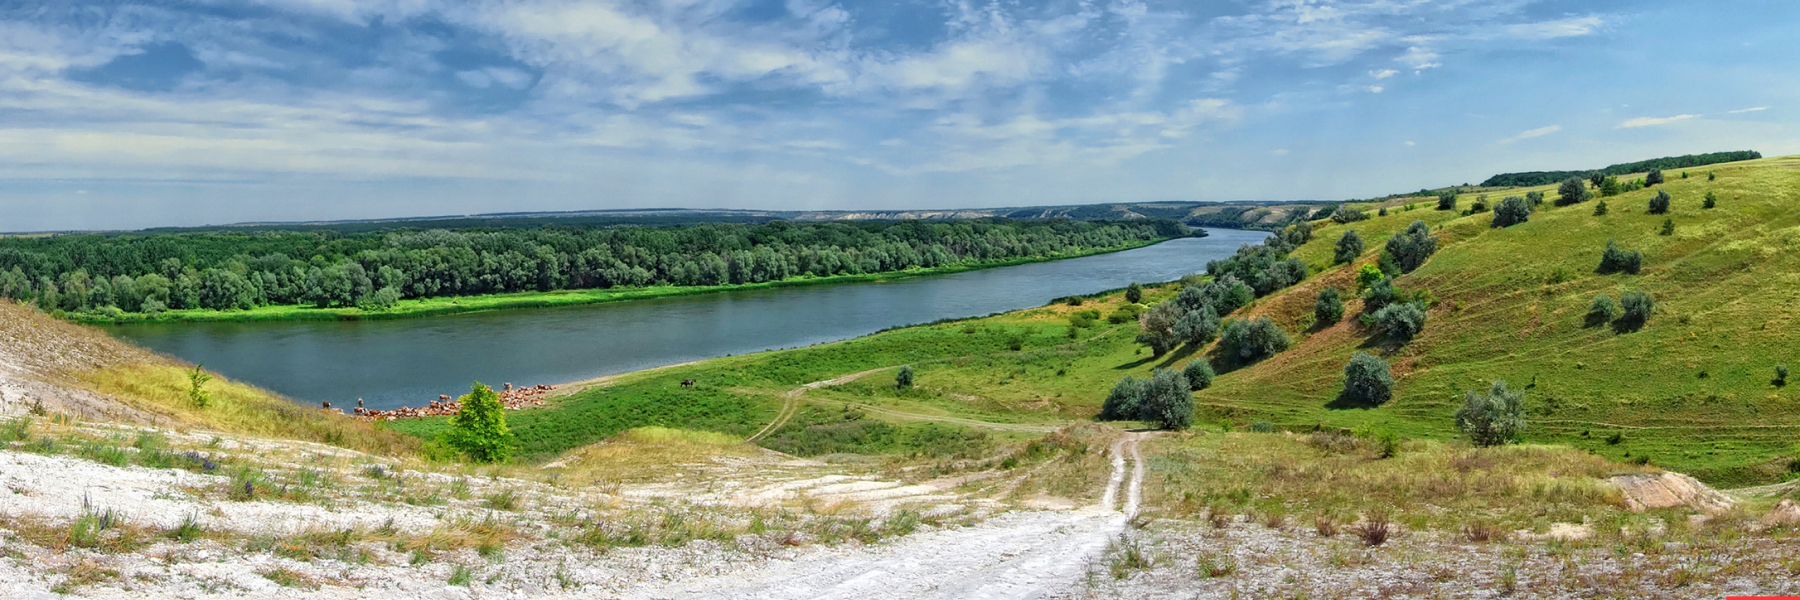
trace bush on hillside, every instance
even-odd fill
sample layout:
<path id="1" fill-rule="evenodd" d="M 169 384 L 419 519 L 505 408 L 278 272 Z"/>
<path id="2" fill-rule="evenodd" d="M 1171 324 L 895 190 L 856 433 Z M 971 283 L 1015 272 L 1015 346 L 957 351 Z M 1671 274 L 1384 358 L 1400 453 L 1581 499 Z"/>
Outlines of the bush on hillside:
<path id="1" fill-rule="evenodd" d="M 1608 212 L 1608 206 L 1606 202 L 1602 200 L 1596 204 L 1595 208 L 1592 214 L 1595 216 L 1605 216 Z"/>
<path id="2" fill-rule="evenodd" d="M 1308 268 L 1305 262 L 1297 258 L 1286 257 L 1286 250 L 1269 244 L 1242 246 L 1232 257 L 1207 262 L 1207 273 L 1221 280 L 1226 275 L 1234 275 L 1236 280 L 1248 285 L 1257 298 L 1302 281 L 1308 274 Z"/>
<path id="3" fill-rule="evenodd" d="M 1378 215 L 1383 217 L 1388 216 L 1389 212 L 1388 207 L 1383 206 L 1378 209 Z"/>
<path id="4" fill-rule="evenodd" d="M 1469 212 L 1471 214 L 1486 212 L 1488 210 L 1487 195 L 1483 194 L 1478 196 L 1475 202 L 1471 206 Z"/>
<path id="5" fill-rule="evenodd" d="M 1192 391 L 1199 391 L 1210 387 L 1216 375 L 1209 362 L 1203 359 L 1197 359 L 1189 362 L 1183 369 L 1182 373 L 1186 378 Z"/>
<path id="6" fill-rule="evenodd" d="M 1321 290 L 1316 297 L 1315 308 L 1315 325 L 1323 327 L 1335 324 L 1341 320 L 1345 311 L 1345 305 L 1336 287 L 1328 287 Z"/>
<path id="7" fill-rule="evenodd" d="M 1422 221 L 1414 221 L 1405 231 L 1390 238 L 1386 244 L 1386 249 L 1403 273 L 1409 273 L 1421 266 L 1437 249 L 1436 241 L 1431 234 L 1430 226 Z"/>
<path id="8" fill-rule="evenodd" d="M 1495 208 L 1494 217 L 1490 227 L 1501 228 L 1527 222 L 1529 216 L 1531 212 L 1531 207 L 1525 199 L 1517 196 L 1504 197 Z"/>
<path id="9" fill-rule="evenodd" d="M 1654 310 L 1654 302 L 1647 293 L 1640 291 L 1628 291 L 1621 295 L 1620 301 L 1621 309 L 1620 315 L 1615 321 L 1615 328 L 1622 332 L 1637 331 L 1643 327 Z"/>
<path id="10" fill-rule="evenodd" d="M 1644 179 L 1646 185 L 1656 185 L 1664 183 L 1664 175 L 1660 169 L 1650 169 L 1647 173 Z"/>
<path id="11" fill-rule="evenodd" d="M 1302 219 L 1284 229 L 1281 236 L 1284 245 L 1288 248 L 1297 248 L 1311 240 L 1313 233 L 1313 228 L 1310 221 Z"/>
<path id="12" fill-rule="evenodd" d="M 1219 344 L 1222 351 L 1226 356 L 1244 364 L 1253 363 L 1285 350 L 1290 346 L 1291 342 L 1287 335 L 1267 317 L 1259 317 L 1254 319 L 1228 321 L 1224 325 Z"/>
<path id="13" fill-rule="evenodd" d="M 1487 393 L 1467 392 L 1464 406 L 1454 415 L 1458 429 L 1477 446 L 1486 447 L 1502 445 L 1517 441 L 1525 428 L 1523 393 L 1510 391 L 1503 380 L 1496 380 Z"/>
<path id="14" fill-rule="evenodd" d="M 1187 429 L 1191 424 L 1194 410 L 1191 385 L 1182 372 L 1169 369 L 1156 369 L 1145 389 L 1139 416 L 1140 420 L 1156 424 L 1159 428 L 1171 430 Z"/>
<path id="15" fill-rule="evenodd" d="M 1533 190 L 1527 193 L 1525 199 L 1530 207 L 1534 209 L 1542 204 L 1544 196 L 1542 192 Z"/>
<path id="16" fill-rule="evenodd" d="M 1216 314 L 1221 317 L 1230 313 L 1254 300 L 1256 292 L 1231 274 L 1226 274 L 1199 287 L 1202 304 L 1212 307 Z"/>
<path id="17" fill-rule="evenodd" d="M 1153 307 L 1140 318 L 1140 333 L 1136 338 L 1136 342 L 1148 345 L 1152 350 L 1154 356 L 1160 356 L 1180 345 L 1181 337 L 1175 333 L 1175 327 L 1183 315 L 1179 302 L 1162 302 Z"/>
<path id="18" fill-rule="evenodd" d="M 1344 369 L 1345 379 L 1343 388 L 1338 397 L 1338 402 L 1351 406 L 1374 407 L 1382 405 L 1391 398 L 1394 381 L 1391 375 L 1389 364 L 1368 353 L 1357 351 Z"/>
<path id="19" fill-rule="evenodd" d="M 914 370 L 908 365 L 903 365 L 896 374 L 895 381 L 896 388 L 901 389 L 907 389 L 913 387 L 914 381 Z"/>
<path id="20" fill-rule="evenodd" d="M 1558 206 L 1566 206 L 1586 201 L 1589 197 L 1587 188 L 1579 178 L 1571 178 L 1562 182 L 1558 188 L 1559 198 L 1554 203 Z"/>
<path id="21" fill-rule="evenodd" d="M 1341 264 L 1353 262 L 1364 250 L 1364 243 L 1360 235 L 1355 230 L 1346 230 L 1336 244 L 1334 256 L 1334 264 Z"/>
<path id="22" fill-rule="evenodd" d="M 1776 378 L 1771 381 L 1776 386 L 1781 387 L 1786 385 L 1789 374 L 1789 368 L 1785 365 L 1779 365 L 1775 367 Z"/>
<path id="23" fill-rule="evenodd" d="M 1452 190 L 1446 190 L 1438 194 L 1437 210 L 1455 210 L 1458 196 L 1456 192 Z"/>
<path id="24" fill-rule="evenodd" d="M 1600 274 L 1624 273 L 1631 274 L 1638 274 L 1641 269 L 1643 257 L 1640 251 L 1625 251 L 1618 248 L 1615 241 L 1609 239 L 1596 272 Z"/>
<path id="25" fill-rule="evenodd" d="M 1649 214 L 1665 214 L 1669 211 L 1671 203 L 1671 197 L 1665 190 L 1658 190 L 1657 194 L 1649 198 L 1647 212 Z"/>
<path id="26" fill-rule="evenodd" d="M 1210 306 L 1202 304 L 1199 308 L 1187 311 L 1176 323 L 1172 332 L 1181 340 L 1196 346 L 1203 345 L 1212 341 L 1217 338 L 1220 328 L 1220 322 L 1217 314 Z"/>
<path id="27" fill-rule="evenodd" d="M 1133 282 L 1126 289 L 1124 298 L 1129 303 L 1141 303 L 1143 295 L 1143 290 L 1140 284 Z"/>
<path id="28" fill-rule="evenodd" d="M 1624 191 L 1624 186 L 1621 185 L 1617 177 L 1613 176 L 1609 176 L 1604 179 L 1598 188 L 1601 197 L 1610 197 L 1618 195 Z"/>
<path id="29" fill-rule="evenodd" d="M 1716 173 L 1709 171 L 1707 178 L 1709 182 L 1716 180 Z"/>
<path id="30" fill-rule="evenodd" d="M 1403 342 L 1409 341 L 1422 331 L 1426 318 L 1425 310 L 1415 302 L 1398 302 L 1389 304 L 1374 314 L 1376 330 L 1388 338 Z"/>
<path id="31" fill-rule="evenodd" d="M 485 463 L 504 462 L 512 455 L 514 439 L 505 422 L 504 409 L 497 394 L 490 388 L 476 381 L 470 393 L 458 399 L 460 406 L 456 414 L 449 419 L 450 429 L 443 433 L 441 440 L 466 455 L 472 461 Z"/>
<path id="32" fill-rule="evenodd" d="M 1672 218 L 1665 218 L 1665 220 L 1659 229 L 1658 234 L 1662 236 L 1672 236 L 1675 232 L 1675 225 L 1672 220 Z"/>
<path id="33" fill-rule="evenodd" d="M 1122 378 L 1111 391 L 1103 403 L 1098 420 L 1122 420 L 1134 418 L 1139 414 L 1146 390 L 1148 381 L 1128 375 Z"/>
<path id="34" fill-rule="evenodd" d="M 1703 208 L 1707 209 L 1711 209 L 1716 207 L 1717 198 L 1715 193 L 1712 191 L 1708 191 L 1705 195 L 1703 201 Z"/>
<path id="35" fill-rule="evenodd" d="M 1353 209 L 1347 206 L 1341 206 L 1331 215 L 1331 220 L 1341 224 L 1351 223 L 1368 219 L 1368 215 L 1364 212 L 1360 210 Z"/>
<path id="36" fill-rule="evenodd" d="M 1358 270 L 1357 279 L 1359 290 L 1365 290 L 1370 286 L 1388 276 L 1384 270 L 1376 265 L 1365 265 Z"/>
<path id="37" fill-rule="evenodd" d="M 1591 327 L 1601 326 L 1611 322 L 1619 316 L 1619 307 L 1610 297 L 1603 293 L 1597 295 L 1590 303 L 1586 317 L 1586 324 Z"/>
<path id="38" fill-rule="evenodd" d="M 1393 285 L 1392 278 L 1383 278 L 1368 287 L 1362 295 L 1364 313 L 1374 313 L 1401 299 L 1400 293 Z"/>
<path id="39" fill-rule="evenodd" d="M 1604 180 L 1609 176 L 1603 171 L 1595 171 L 1589 173 L 1586 177 L 1588 181 L 1595 189 L 1599 189 L 1604 184 Z"/>

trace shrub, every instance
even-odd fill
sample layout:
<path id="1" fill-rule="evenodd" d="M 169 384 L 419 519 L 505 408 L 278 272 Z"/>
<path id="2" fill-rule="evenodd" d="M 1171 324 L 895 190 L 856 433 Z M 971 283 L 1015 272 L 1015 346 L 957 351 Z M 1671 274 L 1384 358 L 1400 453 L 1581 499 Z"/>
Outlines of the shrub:
<path id="1" fill-rule="evenodd" d="M 1362 296 L 1363 302 L 1363 309 L 1365 313 L 1376 313 L 1390 304 L 1396 302 L 1400 299 L 1400 293 L 1393 287 L 1391 278 L 1384 278 L 1369 286 Z"/>
<path id="2" fill-rule="evenodd" d="M 1394 382 L 1388 364 L 1379 358 L 1364 352 L 1359 351 L 1354 353 L 1344 370 L 1345 376 L 1343 388 L 1338 397 L 1339 402 L 1354 406 L 1371 407 L 1379 406 L 1391 399 Z"/>
<path id="3" fill-rule="evenodd" d="M 1642 262 L 1642 253 L 1635 250 L 1627 252 L 1618 248 L 1614 240 L 1609 240 L 1599 265 L 1595 271 L 1600 274 L 1622 273 L 1635 274 L 1640 273 Z"/>
<path id="4" fill-rule="evenodd" d="M 1225 323 L 1221 337 L 1220 346 L 1225 355 L 1242 363 L 1249 363 L 1266 358 L 1287 349 L 1291 342 L 1287 335 L 1267 317 L 1259 317 L 1254 319 L 1229 321 Z"/>
<path id="5" fill-rule="evenodd" d="M 1368 218 L 1367 214 L 1360 210 L 1353 209 L 1347 206 L 1341 206 L 1335 210 L 1330 218 L 1335 222 L 1343 224 L 1365 220 Z"/>
<path id="6" fill-rule="evenodd" d="M 1133 282 L 1126 287 L 1125 298 L 1128 303 L 1136 304 L 1142 302 L 1143 291 L 1140 284 Z"/>
<path id="7" fill-rule="evenodd" d="M 1592 184 L 1593 187 L 1597 189 L 1602 186 L 1607 176 L 1604 172 L 1598 171 L 1588 173 L 1587 178 L 1588 182 Z"/>
<path id="8" fill-rule="evenodd" d="M 1131 303 L 1122 306 L 1107 317 L 1107 321 L 1112 324 L 1121 324 L 1136 320 L 1147 308 L 1140 304 Z M 972 333 L 972 330 L 967 332 Z"/>
<path id="9" fill-rule="evenodd" d="M 1337 242 L 1334 257 L 1334 264 L 1341 264 L 1353 262 L 1364 250 L 1364 243 L 1360 235 L 1355 230 L 1346 230 Z"/>
<path id="10" fill-rule="evenodd" d="M 1647 173 L 1644 179 L 1646 185 L 1656 185 L 1664 183 L 1664 177 L 1660 169 L 1650 169 Z"/>
<path id="11" fill-rule="evenodd" d="M 1388 207 L 1383 206 L 1378 209 L 1378 215 L 1383 217 L 1388 216 L 1389 212 Z"/>
<path id="12" fill-rule="evenodd" d="M 1495 208 L 1494 217 L 1490 227 L 1508 227 L 1513 225 L 1527 222 L 1531 209 L 1527 201 L 1523 198 L 1515 196 L 1504 197 Z"/>
<path id="13" fill-rule="evenodd" d="M 1621 311 L 1619 316 L 1615 321 L 1615 327 L 1621 331 L 1636 331 L 1643 327 L 1654 309 L 1654 302 L 1648 294 L 1641 291 L 1630 291 L 1622 294 L 1620 299 Z"/>
<path id="14" fill-rule="evenodd" d="M 1313 228 L 1310 222 L 1305 220 L 1301 220 L 1284 229 L 1282 233 L 1281 238 L 1285 246 L 1289 248 L 1296 248 L 1306 243 L 1312 239 Z"/>
<path id="15" fill-rule="evenodd" d="M 1508 444 L 1516 441 L 1525 428 L 1523 398 L 1523 393 L 1510 391 L 1503 380 L 1496 380 L 1487 393 L 1467 392 L 1464 405 L 1455 415 L 1457 427 L 1475 445 L 1485 447 Z"/>
<path id="16" fill-rule="evenodd" d="M 450 429 L 444 432 L 443 441 L 477 462 L 501 462 L 510 457 L 513 449 L 513 437 L 505 423 L 504 408 L 495 392 L 487 386 L 477 382 L 473 385 L 470 393 L 459 398 L 460 406 L 457 413 L 449 419 Z"/>
<path id="17" fill-rule="evenodd" d="M 1712 191 L 1708 191 L 1705 195 L 1703 201 L 1703 208 L 1707 209 L 1711 209 L 1716 207 L 1717 198 L 1715 193 Z"/>
<path id="18" fill-rule="evenodd" d="M 1586 320 L 1588 326 L 1600 326 L 1611 322 L 1619 316 L 1619 307 L 1610 297 L 1603 293 L 1595 296 L 1588 309 Z"/>
<path id="19" fill-rule="evenodd" d="M 896 388 L 905 389 L 913 387 L 914 381 L 914 370 L 908 365 L 903 365 L 896 374 L 895 380 Z"/>
<path id="20" fill-rule="evenodd" d="M 1190 383 L 1182 372 L 1168 369 L 1156 369 L 1146 387 L 1140 409 L 1139 420 L 1154 423 L 1162 429 L 1176 430 L 1185 429 L 1191 425 L 1194 407 Z"/>
<path id="21" fill-rule="evenodd" d="M 1455 210 L 1457 202 L 1457 192 L 1450 190 L 1446 190 L 1438 194 L 1437 210 Z"/>
<path id="22" fill-rule="evenodd" d="M 1367 546 L 1379 546 L 1385 543 L 1391 535 L 1392 527 L 1386 514 L 1382 512 L 1374 512 L 1367 516 L 1364 521 L 1353 529 L 1361 541 Z"/>
<path id="23" fill-rule="evenodd" d="M 206 408 L 210 403 L 210 395 L 203 387 L 212 379 L 212 375 L 204 371 L 203 364 L 198 364 L 190 371 L 186 373 L 190 383 L 190 387 L 187 393 L 191 404 L 198 408 Z"/>
<path id="24" fill-rule="evenodd" d="M 1121 420 L 1136 417 L 1140 412 L 1140 408 L 1143 403 L 1149 381 L 1127 375 L 1120 380 L 1111 391 L 1103 403 L 1098 419 L 1103 420 Z"/>
<path id="25" fill-rule="evenodd" d="M 1371 285 L 1387 277 L 1383 269 L 1376 265 L 1364 265 L 1358 272 L 1357 277 L 1357 281 L 1359 285 L 1359 290 L 1366 289 Z"/>
<path id="26" fill-rule="evenodd" d="M 1675 231 L 1675 226 L 1671 218 L 1665 218 L 1665 220 L 1661 226 L 1658 233 L 1663 236 L 1672 236 Z"/>
<path id="27" fill-rule="evenodd" d="M 1587 188 L 1579 178 L 1570 178 L 1559 184 L 1558 191 L 1559 196 L 1555 203 L 1558 206 L 1566 206 L 1586 201 L 1589 197 Z"/>
<path id="28" fill-rule="evenodd" d="M 1776 376 L 1772 383 L 1777 386 L 1786 386 L 1789 370 L 1786 365 L 1779 365 L 1775 367 Z"/>
<path id="29" fill-rule="evenodd" d="M 1334 324 L 1340 321 L 1345 311 L 1345 306 L 1337 289 L 1333 287 L 1327 287 L 1319 292 L 1315 304 L 1315 322 L 1318 326 L 1322 327 Z"/>
<path id="30" fill-rule="evenodd" d="M 365 294 L 356 301 L 356 305 L 360 310 L 375 312 L 391 309 L 401 298 L 400 291 L 390 286 Z"/>
<path id="31" fill-rule="evenodd" d="M 1671 204 L 1671 197 L 1665 190 L 1658 190 L 1656 194 L 1649 199 L 1647 211 L 1648 214 L 1664 214 L 1668 212 Z"/>
<path id="32" fill-rule="evenodd" d="M 1377 331 L 1389 338 L 1403 342 L 1409 341 L 1421 331 L 1426 319 L 1426 313 L 1418 304 L 1410 302 L 1399 302 L 1390 304 L 1373 314 Z"/>
<path id="33" fill-rule="evenodd" d="M 1179 345 L 1182 339 L 1174 330 L 1183 314 L 1178 302 L 1162 302 L 1151 308 L 1140 320 L 1140 332 L 1135 341 L 1148 345 L 1152 350 L 1154 356 L 1160 356 Z"/>
<path id="34" fill-rule="evenodd" d="M 1479 196 L 1470 208 L 1470 214 L 1485 212 L 1488 210 L 1487 197 L 1485 194 Z"/>
<path id="35" fill-rule="evenodd" d="M 1210 387 L 1216 374 L 1210 363 L 1203 359 L 1196 359 L 1185 365 L 1182 372 L 1187 379 L 1191 391 L 1199 391 Z"/>
<path id="36" fill-rule="evenodd" d="M 1431 235 L 1430 227 L 1422 221 L 1414 221 L 1403 233 L 1393 236 L 1387 241 L 1386 248 L 1403 273 L 1409 273 L 1421 266 L 1437 249 L 1436 242 Z"/>
<path id="37" fill-rule="evenodd" d="M 1596 205 L 1592 214 L 1595 216 L 1605 216 L 1608 212 L 1608 206 L 1605 201 L 1601 201 Z"/>
<path id="38" fill-rule="evenodd" d="M 1535 209 L 1542 204 L 1544 195 L 1541 191 L 1531 191 L 1526 194 L 1525 199 L 1529 206 Z"/>
<path id="39" fill-rule="evenodd" d="M 1099 319 L 1099 312 L 1096 310 L 1085 310 L 1069 314 L 1069 322 L 1072 328 L 1086 328 L 1093 327 Z"/>
<path id="40" fill-rule="evenodd" d="M 1217 338 L 1219 333 L 1220 323 L 1218 316 L 1209 305 L 1202 304 L 1199 308 L 1187 311 L 1176 323 L 1172 331 L 1178 338 L 1196 346 L 1206 344 Z"/>
<path id="41" fill-rule="evenodd" d="M 1609 176 L 1604 179 L 1598 189 L 1602 197 L 1610 197 L 1618 195 L 1624 190 L 1616 176 Z"/>

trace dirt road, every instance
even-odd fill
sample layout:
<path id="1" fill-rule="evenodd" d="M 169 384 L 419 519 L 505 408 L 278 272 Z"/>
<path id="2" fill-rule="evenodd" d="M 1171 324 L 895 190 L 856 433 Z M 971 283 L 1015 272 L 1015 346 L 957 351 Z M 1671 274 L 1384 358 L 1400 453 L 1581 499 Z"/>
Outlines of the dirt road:
<path id="1" fill-rule="evenodd" d="M 861 548 L 828 548 L 791 560 L 768 562 L 729 574 L 625 592 L 619 597 L 637 600 L 688 598 L 711 599 L 940 599 L 1017 600 L 1056 597 L 1079 589 L 1088 567 L 1123 530 L 1141 501 L 1144 470 L 1138 443 L 1146 434 L 1130 434 L 1111 445 L 1112 468 L 1100 503 L 1072 512 L 1033 511 L 1009 513 L 970 527 L 915 534 L 894 541 Z"/>

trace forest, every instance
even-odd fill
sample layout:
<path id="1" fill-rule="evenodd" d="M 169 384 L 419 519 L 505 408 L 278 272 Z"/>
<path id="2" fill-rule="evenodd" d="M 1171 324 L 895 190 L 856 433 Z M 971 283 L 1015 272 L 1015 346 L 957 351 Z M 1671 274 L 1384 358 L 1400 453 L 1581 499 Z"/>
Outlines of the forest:
<path id="1" fill-rule="evenodd" d="M 1174 220 L 1093 221 L 984 219 L 940 222 L 797 223 L 782 221 L 755 224 L 709 223 L 687 226 L 546 227 L 525 229 L 397 230 L 368 232 L 308 231 L 0 237 L 0 295 L 35 304 L 45 311 L 125 313 L 197 308 L 230 311 L 268 305 L 352 306 L 380 311 L 405 298 L 661 285 L 703 286 L 768 282 L 803 276 L 819 277 L 1045 258 L 1126 247 L 1195 233 Z"/>
<path id="2" fill-rule="evenodd" d="M 1721 163 L 1757 159 L 1763 157 L 1758 151 L 1747 150 L 1667 157 L 1612 165 L 1602 169 L 1586 171 L 1551 171 L 1504 173 L 1495 175 L 1481 183 L 1481 187 L 1526 187 L 1553 184 L 1571 178 L 1587 178 L 1596 173 L 1605 176 L 1613 176 L 1644 172 L 1654 169 L 1665 170 L 1691 168 Z"/>

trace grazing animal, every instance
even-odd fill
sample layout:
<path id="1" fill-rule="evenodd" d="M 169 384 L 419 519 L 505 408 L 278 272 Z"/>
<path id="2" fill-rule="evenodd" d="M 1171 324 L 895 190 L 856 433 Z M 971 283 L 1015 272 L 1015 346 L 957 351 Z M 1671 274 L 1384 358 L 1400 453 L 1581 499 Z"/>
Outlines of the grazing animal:
<path id="1" fill-rule="evenodd" d="M 332 408 L 329 402 L 330 401 L 324 401 L 323 403 L 322 401 L 323 408 L 328 409 Z"/>
<path id="2" fill-rule="evenodd" d="M 440 394 L 439 399 L 442 400 L 449 400 L 451 396 L 443 394 Z"/>
<path id="3" fill-rule="evenodd" d="M 363 407 L 364 405 L 364 401 L 362 398 L 358 398 L 357 401 L 357 406 L 359 407 Z"/>
<path id="4" fill-rule="evenodd" d="M 696 383 L 696 379 L 688 379 L 681 382 L 681 386 L 686 387 L 693 387 Z"/>

